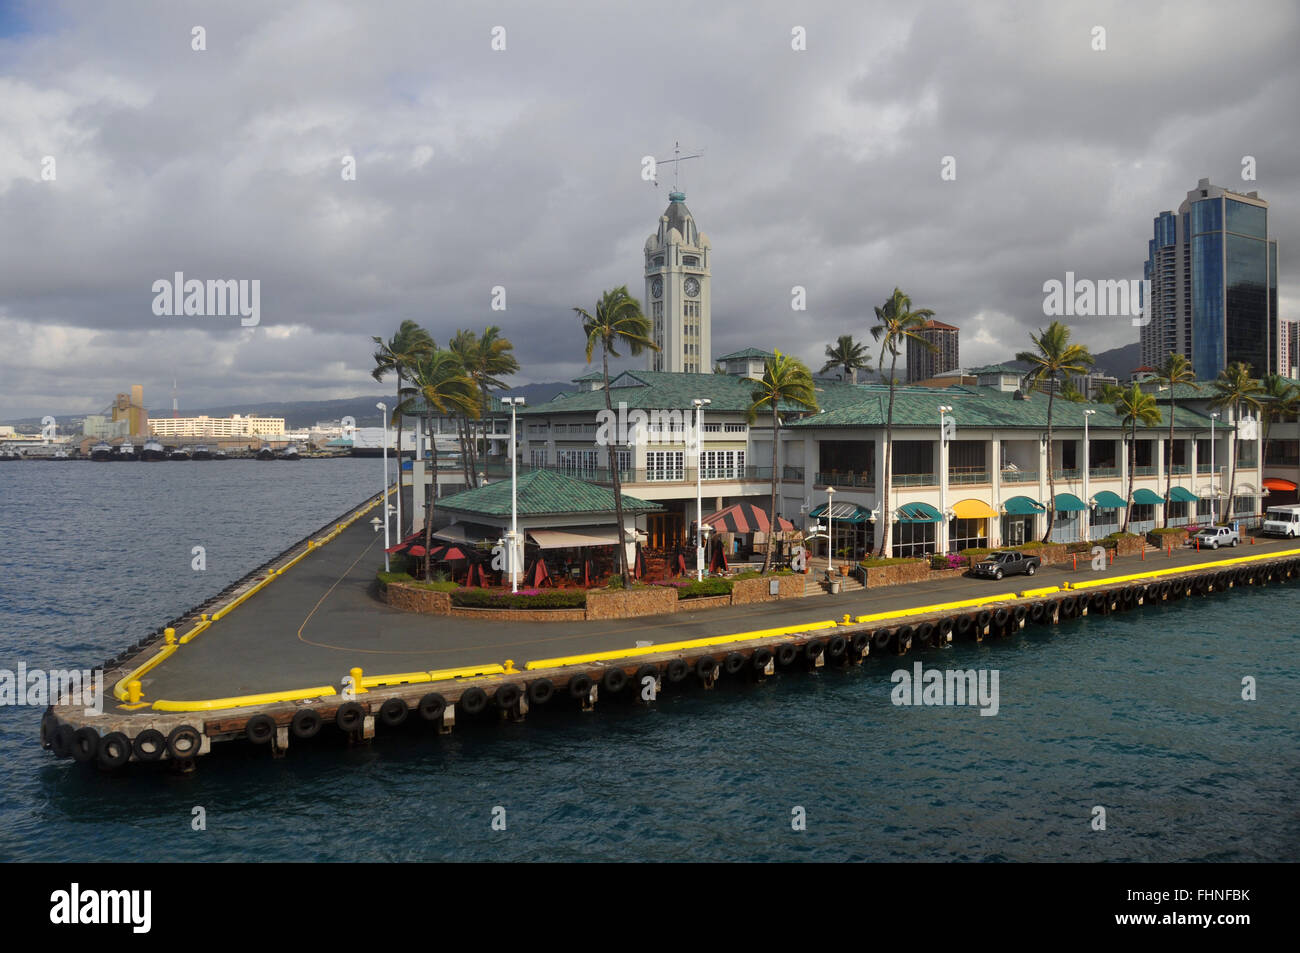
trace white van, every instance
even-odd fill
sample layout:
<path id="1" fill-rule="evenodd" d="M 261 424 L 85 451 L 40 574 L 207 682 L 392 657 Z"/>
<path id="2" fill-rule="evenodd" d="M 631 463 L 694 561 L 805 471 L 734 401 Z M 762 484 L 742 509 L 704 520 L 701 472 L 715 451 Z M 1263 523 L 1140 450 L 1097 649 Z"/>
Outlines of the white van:
<path id="1" fill-rule="evenodd" d="M 1290 537 L 1300 536 L 1300 504 L 1269 507 L 1266 512 L 1262 530 L 1263 534 Z"/>

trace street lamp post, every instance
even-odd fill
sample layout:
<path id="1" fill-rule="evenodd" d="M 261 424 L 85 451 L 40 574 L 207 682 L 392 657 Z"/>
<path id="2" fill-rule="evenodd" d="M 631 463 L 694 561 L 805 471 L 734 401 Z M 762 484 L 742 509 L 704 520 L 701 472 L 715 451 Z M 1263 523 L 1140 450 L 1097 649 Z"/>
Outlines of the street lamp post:
<path id="1" fill-rule="evenodd" d="M 516 447 L 517 435 L 516 408 L 525 404 L 525 397 L 504 397 L 502 402 L 511 406 L 511 429 L 510 446 L 511 468 L 511 531 L 509 535 L 509 547 L 508 565 L 511 578 L 512 593 L 518 593 L 518 561 L 517 557 L 518 541 L 517 516 L 517 452 Z"/>
<path id="2" fill-rule="evenodd" d="M 941 515 L 940 538 L 936 540 L 936 549 L 941 553 L 947 553 L 949 523 L 946 515 L 947 511 L 946 501 L 947 497 L 948 471 L 946 446 L 947 442 L 945 420 L 945 414 L 951 413 L 953 407 L 946 405 L 938 406 L 940 426 L 940 458 L 939 462 L 940 474 L 940 509 Z"/>
<path id="3" fill-rule="evenodd" d="M 1217 522 L 1218 512 L 1217 472 L 1215 462 L 1215 437 L 1214 433 L 1216 420 L 1220 416 L 1219 412 L 1215 412 L 1210 415 L 1211 423 L 1211 495 L 1213 500 L 1215 521 Z"/>
<path id="4" fill-rule="evenodd" d="M 827 520 L 828 560 L 828 574 L 833 571 L 833 562 L 832 560 L 834 551 L 833 542 L 833 495 L 836 491 L 834 487 L 828 485 L 827 490 L 828 499 L 826 512 Z"/>
<path id="5" fill-rule="evenodd" d="M 704 569 L 704 555 L 705 549 L 702 513 L 702 413 L 703 407 L 711 403 L 711 399 L 694 399 L 693 403 L 696 412 L 695 429 L 697 484 L 697 544 L 696 549 L 697 581 L 701 581 Z M 772 542 L 769 538 L 769 549 Z"/>
<path id="6" fill-rule="evenodd" d="M 390 571 L 390 557 L 388 551 L 390 545 L 388 507 L 388 494 L 389 490 L 387 448 L 387 426 L 388 422 L 387 407 L 384 402 L 379 402 L 376 406 L 381 412 L 381 419 L 383 426 L 383 464 L 384 468 L 383 483 L 383 492 L 381 496 L 381 507 L 383 512 L 385 557 L 385 572 Z"/>
<path id="7" fill-rule="evenodd" d="M 1090 540 L 1091 509 L 1092 505 L 1089 493 L 1089 474 L 1090 458 L 1089 429 L 1089 418 L 1098 412 L 1095 410 L 1084 410 L 1083 483 L 1084 502 L 1089 507 L 1085 512 L 1085 517 L 1087 524 L 1084 529 L 1084 541 Z"/>

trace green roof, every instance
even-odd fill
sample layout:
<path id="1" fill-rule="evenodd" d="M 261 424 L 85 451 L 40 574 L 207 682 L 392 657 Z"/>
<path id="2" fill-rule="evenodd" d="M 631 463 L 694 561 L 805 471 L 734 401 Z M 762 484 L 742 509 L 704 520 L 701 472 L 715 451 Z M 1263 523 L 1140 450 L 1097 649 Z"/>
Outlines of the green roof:
<path id="1" fill-rule="evenodd" d="M 604 377 L 603 371 L 591 371 L 585 375 L 572 379 L 571 382 L 576 383 L 591 381 L 603 381 Z"/>
<path id="2" fill-rule="evenodd" d="M 748 347 L 741 350 L 716 358 L 715 363 L 725 362 L 725 361 L 745 359 L 758 359 L 767 360 L 772 359 L 776 356 L 771 352 L 751 347 Z"/>
<path id="3" fill-rule="evenodd" d="M 974 375 L 987 374 L 1010 374 L 1018 376 L 1022 376 L 1029 372 L 1006 364 L 995 364 L 970 370 L 969 373 Z"/>
<path id="4" fill-rule="evenodd" d="M 617 410 L 619 403 L 625 403 L 629 409 L 692 410 L 694 398 L 711 400 L 704 411 L 705 415 L 715 412 L 746 412 L 752 402 L 757 385 L 755 381 L 729 375 L 635 370 L 623 372 L 611 380 L 609 395 L 612 406 Z M 592 414 L 605 409 L 606 392 L 602 389 L 572 395 L 542 404 L 526 406 L 517 412 L 521 415 L 551 415 L 564 412 Z M 831 381 L 818 381 L 813 383 L 819 407 L 834 408 L 850 405 L 862 400 L 863 386 Z"/>
<path id="5" fill-rule="evenodd" d="M 615 507 L 613 490 L 547 470 L 536 470 L 517 477 L 517 511 L 520 516 L 534 516 L 580 514 L 589 515 L 613 515 Z M 437 504 L 438 508 L 462 514 L 501 517 L 509 517 L 512 511 L 511 480 L 503 480 L 451 495 Z M 661 511 L 661 505 L 623 494 L 622 498 L 625 515 Z"/>
<path id="6" fill-rule="evenodd" d="M 1132 496 L 1134 504 L 1145 505 L 1149 504 L 1160 505 L 1164 503 L 1164 499 L 1150 489 L 1143 487 L 1134 491 Z"/>
<path id="7" fill-rule="evenodd" d="M 1125 500 L 1117 494 L 1108 490 L 1102 490 L 1095 494 L 1093 498 L 1097 506 L 1104 509 L 1128 508 Z"/>
<path id="8" fill-rule="evenodd" d="M 958 439 L 963 428 L 1023 429 L 1044 432 L 1047 427 L 1048 395 L 1033 391 L 1023 399 L 1016 399 L 1014 394 L 993 388 L 955 385 L 945 388 L 895 387 L 893 423 L 896 429 L 923 428 L 934 432 L 939 426 L 939 405 L 949 405 L 958 431 Z M 889 397 L 888 386 L 883 384 L 845 385 L 848 394 L 834 406 L 826 401 L 827 412 L 809 415 L 786 423 L 789 428 L 877 428 L 885 426 Z M 1122 429 L 1122 419 L 1110 404 L 1084 401 L 1077 403 L 1058 399 L 1053 402 L 1052 424 L 1056 431 L 1082 431 L 1083 411 L 1089 409 L 1097 411 L 1090 421 L 1091 429 Z M 1175 407 L 1175 430 L 1209 430 L 1210 418 L 1181 404 Z M 1156 433 L 1169 427 L 1166 416 L 1162 422 L 1151 427 L 1139 427 L 1139 432 Z"/>

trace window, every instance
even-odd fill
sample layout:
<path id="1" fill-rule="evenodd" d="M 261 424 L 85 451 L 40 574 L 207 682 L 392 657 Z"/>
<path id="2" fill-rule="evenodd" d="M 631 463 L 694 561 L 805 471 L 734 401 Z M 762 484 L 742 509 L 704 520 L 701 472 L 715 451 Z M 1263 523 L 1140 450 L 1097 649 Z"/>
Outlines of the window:
<path id="1" fill-rule="evenodd" d="M 558 450 L 557 455 L 557 469 L 566 475 L 581 479 L 588 479 L 595 478 L 600 467 L 600 452 L 596 450 Z"/>
<path id="2" fill-rule="evenodd" d="M 701 479 L 738 479 L 743 477 L 745 450 L 737 451 L 706 451 L 701 454 Z"/>
<path id="3" fill-rule="evenodd" d="M 690 255 L 683 256 L 682 263 L 684 267 L 699 267 L 700 261 L 698 256 Z"/>
<path id="4" fill-rule="evenodd" d="M 958 518 L 950 521 L 949 528 L 949 540 L 948 547 L 950 552 L 959 552 L 963 549 L 988 547 L 987 519 L 964 519 Z"/>
<path id="5" fill-rule="evenodd" d="M 1150 522 L 1154 521 L 1154 504 L 1134 504 L 1130 516 L 1130 530 L 1133 523 L 1137 523 Z"/>
<path id="6" fill-rule="evenodd" d="M 546 468 L 548 457 L 548 452 L 546 448 L 531 450 L 530 457 L 531 465 L 535 468 Z"/>
<path id="7" fill-rule="evenodd" d="M 684 479 L 684 453 L 680 451 L 652 451 L 647 453 L 647 481 L 679 481 Z"/>
<path id="8" fill-rule="evenodd" d="M 724 432 L 729 433 L 745 433 L 747 430 L 747 424 L 727 423 L 723 425 Z"/>
<path id="9" fill-rule="evenodd" d="M 1238 496 L 1233 498 L 1233 506 L 1232 510 L 1233 514 L 1242 516 L 1249 515 L 1254 515 L 1256 511 L 1255 504 L 1255 497 L 1251 496 Z"/>
<path id="10" fill-rule="evenodd" d="M 935 530 L 937 524 L 930 522 L 899 522 L 895 521 L 892 535 L 892 553 L 895 558 L 914 558 L 932 554 L 935 550 Z"/>
<path id="11" fill-rule="evenodd" d="M 1214 501 L 1211 499 L 1199 499 L 1197 502 L 1197 515 L 1198 521 L 1213 521 L 1215 516 Z"/>

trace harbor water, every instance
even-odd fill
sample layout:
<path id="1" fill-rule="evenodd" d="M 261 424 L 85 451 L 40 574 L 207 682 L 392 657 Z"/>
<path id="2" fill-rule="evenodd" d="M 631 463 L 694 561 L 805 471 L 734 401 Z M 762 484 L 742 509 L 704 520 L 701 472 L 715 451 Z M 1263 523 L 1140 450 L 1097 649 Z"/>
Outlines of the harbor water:
<path id="1" fill-rule="evenodd" d="M 1300 859 L 1300 624 L 1300 582 L 1033 628 L 1006 640 L 869 660 L 860 668 L 778 676 L 755 686 L 721 681 L 715 691 L 667 689 L 650 707 L 601 702 L 589 713 L 541 710 L 519 723 L 467 724 L 442 737 L 413 722 L 352 749 L 329 730 L 278 760 L 246 743 L 218 745 L 191 776 L 139 769 L 107 774 L 53 757 L 37 743 L 41 707 L 0 707 L 0 860 L 624 860 L 1247 861 Z M 0 463 L 0 669 L 92 668 L 380 488 L 379 460 L 243 461 L 144 464 Z M 892 675 L 919 662 L 928 668 L 998 671 L 997 715 L 970 706 L 894 705 Z M 808 600 L 809 610 L 835 615 L 830 600 Z M 1256 700 L 1242 699 L 1246 678 L 1255 682 Z M 191 568 L 201 545 L 207 568 Z"/>

